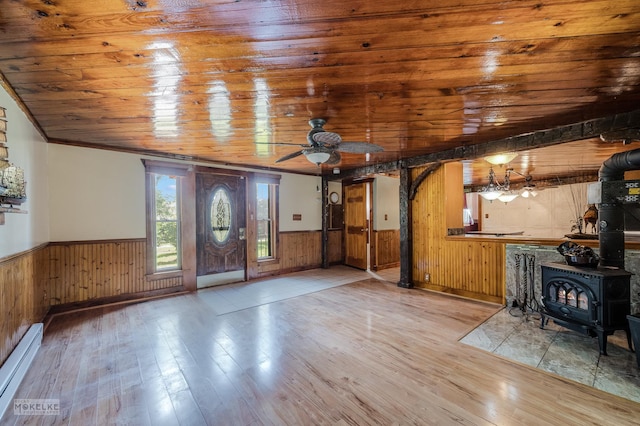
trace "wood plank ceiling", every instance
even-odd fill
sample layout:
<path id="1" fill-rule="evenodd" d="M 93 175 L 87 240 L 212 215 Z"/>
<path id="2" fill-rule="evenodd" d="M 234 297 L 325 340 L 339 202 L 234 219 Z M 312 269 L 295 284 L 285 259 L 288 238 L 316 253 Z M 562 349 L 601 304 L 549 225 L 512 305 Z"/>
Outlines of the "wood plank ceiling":
<path id="1" fill-rule="evenodd" d="M 596 1 L 570 0 L 530 1 L 476 0 L 406 1 L 278 0 L 256 1 L 224 0 L 27 0 L 3 2 L 0 12 L 0 69 L 6 84 L 22 100 L 49 141 L 188 157 L 207 161 L 305 173 L 330 173 L 333 166 L 317 167 L 301 156 L 278 164 L 275 160 L 302 147 L 262 143 L 306 144 L 309 118 L 326 118 L 325 130 L 339 133 L 344 141 L 372 142 L 385 148 L 380 154 L 343 154 L 339 167 L 344 170 L 478 144 L 638 109 L 640 97 L 640 3 L 636 0 Z M 613 152 L 635 148 L 589 138 L 572 144 L 524 151 L 513 164 L 516 169 L 540 178 L 593 172 Z M 465 184 L 484 182 L 488 164 L 481 159 L 468 162 Z"/>

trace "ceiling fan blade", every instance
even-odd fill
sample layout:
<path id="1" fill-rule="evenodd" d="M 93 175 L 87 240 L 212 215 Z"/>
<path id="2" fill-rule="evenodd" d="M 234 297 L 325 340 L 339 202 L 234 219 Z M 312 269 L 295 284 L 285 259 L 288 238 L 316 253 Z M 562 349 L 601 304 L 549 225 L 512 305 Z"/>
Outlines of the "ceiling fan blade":
<path id="1" fill-rule="evenodd" d="M 312 134 L 312 139 L 316 142 L 321 144 L 330 145 L 334 145 L 339 144 L 342 140 L 341 136 L 337 133 L 324 131 L 320 131 Z"/>
<path id="2" fill-rule="evenodd" d="M 329 158 L 325 163 L 328 165 L 334 165 L 339 164 L 341 160 L 341 156 L 339 152 L 334 150 L 335 151 L 332 151 Z"/>
<path id="3" fill-rule="evenodd" d="M 282 162 L 296 157 L 302 155 L 304 152 L 304 150 L 300 150 L 300 151 L 295 152 L 284 156 L 277 160 L 276 159 L 276 163 Z"/>
<path id="4" fill-rule="evenodd" d="M 336 149 L 342 152 L 355 153 L 373 153 L 380 152 L 384 150 L 381 146 L 375 144 L 363 142 L 343 142 L 336 147 Z"/>

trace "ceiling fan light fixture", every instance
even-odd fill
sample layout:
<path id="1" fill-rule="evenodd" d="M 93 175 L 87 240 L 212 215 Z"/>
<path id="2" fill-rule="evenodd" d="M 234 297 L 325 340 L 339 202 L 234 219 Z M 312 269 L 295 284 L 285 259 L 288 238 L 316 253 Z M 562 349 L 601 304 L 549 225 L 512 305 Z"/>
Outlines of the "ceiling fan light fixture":
<path id="1" fill-rule="evenodd" d="M 308 152 L 304 152 L 304 154 L 308 161 L 319 166 L 321 164 L 326 162 L 330 158 L 330 154 L 329 152 L 319 151 L 310 151 Z"/>
<path id="2" fill-rule="evenodd" d="M 485 161 L 486 161 L 493 165 L 502 165 L 510 163 L 518 154 L 514 152 L 508 153 L 501 153 L 488 156 L 484 157 Z"/>

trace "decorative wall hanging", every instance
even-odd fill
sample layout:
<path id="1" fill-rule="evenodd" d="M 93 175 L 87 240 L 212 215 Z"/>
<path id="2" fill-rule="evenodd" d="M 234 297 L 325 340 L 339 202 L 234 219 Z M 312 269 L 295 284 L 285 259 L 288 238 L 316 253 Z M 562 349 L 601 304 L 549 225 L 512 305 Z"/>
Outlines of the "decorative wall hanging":
<path id="1" fill-rule="evenodd" d="M 0 106 L 0 225 L 4 224 L 4 213 L 28 213 L 18 208 L 22 203 L 26 201 L 26 183 L 24 179 L 24 170 L 16 166 L 9 162 L 9 150 L 6 144 L 7 140 L 6 135 L 7 128 L 6 109 Z"/>

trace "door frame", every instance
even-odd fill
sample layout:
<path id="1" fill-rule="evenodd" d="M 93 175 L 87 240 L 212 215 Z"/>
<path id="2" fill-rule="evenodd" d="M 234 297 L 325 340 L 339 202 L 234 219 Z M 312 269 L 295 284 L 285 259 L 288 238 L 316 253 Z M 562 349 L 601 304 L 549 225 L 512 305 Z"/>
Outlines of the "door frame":
<path id="1" fill-rule="evenodd" d="M 196 166 L 194 175 L 200 174 L 221 175 L 236 177 L 244 181 L 244 185 L 245 197 L 244 206 L 238 206 L 238 208 L 243 208 L 245 212 L 245 225 L 244 264 L 242 270 L 242 277 L 241 281 L 246 281 L 248 278 L 248 254 L 251 249 L 251 239 L 247 238 L 248 230 L 250 221 L 248 205 L 249 189 L 249 178 L 252 173 L 240 170 L 225 169 L 203 166 Z M 196 277 L 198 289 L 215 285 L 219 285 L 234 282 L 240 282 L 235 277 L 240 277 L 239 273 L 228 279 L 222 278 L 218 280 L 214 279 L 217 274 L 200 275 Z M 198 206 L 198 192 L 196 188 L 195 192 L 194 205 Z M 195 250 L 197 250 L 197 245 L 195 235 L 194 240 Z M 194 225 L 194 233 L 196 227 Z M 194 178 L 194 181 L 198 180 Z"/>
<path id="2" fill-rule="evenodd" d="M 347 205 L 345 193 L 347 186 L 358 184 L 365 184 L 365 205 L 367 229 L 367 243 L 366 251 L 367 255 L 366 264 L 366 270 L 371 270 L 371 260 L 374 254 L 373 252 L 374 248 L 372 243 L 373 227 L 373 208 L 374 204 L 373 193 L 373 183 L 376 178 L 369 178 L 357 179 L 350 179 L 342 182 L 342 193 L 343 207 L 345 210 Z M 346 255 L 347 251 L 346 240 L 346 234 L 347 232 L 346 223 L 343 223 L 343 239 L 344 261 L 346 266 Z"/>

